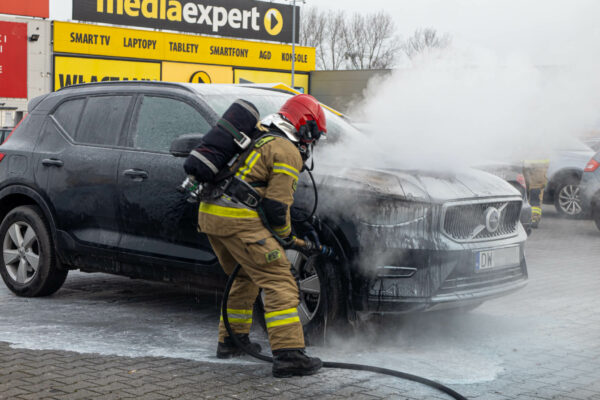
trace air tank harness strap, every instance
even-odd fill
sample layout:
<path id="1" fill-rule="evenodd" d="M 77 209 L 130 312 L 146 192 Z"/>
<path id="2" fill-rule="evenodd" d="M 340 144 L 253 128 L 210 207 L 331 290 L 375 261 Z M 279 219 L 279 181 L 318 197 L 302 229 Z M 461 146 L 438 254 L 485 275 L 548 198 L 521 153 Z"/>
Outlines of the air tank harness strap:
<path id="1" fill-rule="evenodd" d="M 227 132 L 233 137 L 235 143 L 243 150 L 249 147 L 252 141 L 249 136 L 248 136 L 243 132 L 239 130 L 227 120 L 222 117 L 217 123 L 218 127 L 219 126 Z"/>
<path id="2" fill-rule="evenodd" d="M 223 193 L 247 207 L 254 210 L 258 208 L 262 199 L 260 195 L 252 186 L 252 185 L 243 180 L 242 180 L 235 176 L 232 177 L 224 181 L 222 185 Z"/>
<path id="3" fill-rule="evenodd" d="M 272 235 L 282 247 L 286 248 L 290 246 L 295 239 L 291 236 L 288 238 L 282 238 L 272 229 L 261 206 L 261 201 L 262 199 L 258 192 L 247 182 L 235 176 L 233 176 L 223 182 L 220 186 L 222 193 L 230 197 L 234 200 L 242 204 L 248 208 L 257 211 L 258 214 L 264 226 Z"/>

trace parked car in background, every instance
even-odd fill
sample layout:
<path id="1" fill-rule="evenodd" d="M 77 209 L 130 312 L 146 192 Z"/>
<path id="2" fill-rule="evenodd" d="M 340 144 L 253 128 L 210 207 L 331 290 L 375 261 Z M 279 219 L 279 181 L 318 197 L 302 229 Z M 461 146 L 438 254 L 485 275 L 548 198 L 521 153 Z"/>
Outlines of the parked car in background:
<path id="1" fill-rule="evenodd" d="M 579 218 L 587 215 L 589 210 L 582 206 L 580 196 L 579 184 L 582 177 L 584 168 L 595 152 L 590 147 L 575 138 L 567 141 L 558 149 L 551 156 L 547 174 L 548 181 L 546 187 L 543 200 L 545 204 L 554 204 L 556 209 L 560 215 L 571 218 Z"/>
<path id="2" fill-rule="evenodd" d="M 598 229 L 600 229 L 600 150 L 590 159 L 585 168 L 580 185 L 581 189 L 581 197 L 582 207 L 591 211 L 591 215 Z"/>
<path id="3" fill-rule="evenodd" d="M 50 295 L 61 287 L 70 269 L 105 272 L 133 277 L 182 283 L 213 294 L 223 289 L 225 277 L 205 235 L 197 232 L 197 207 L 175 188 L 184 180 L 183 159 L 169 155 L 170 146 L 188 141 L 192 132 L 199 141 L 231 103 L 239 97 L 254 103 L 263 116 L 277 111 L 291 95 L 285 91 L 237 85 L 211 85 L 132 81 L 92 83 L 68 87 L 30 101 L 28 116 L 0 148 L 0 241 L 3 245 L 0 273 L 8 288 L 20 296 Z M 333 248 L 338 259 L 309 258 L 292 250 L 287 250 L 300 290 L 299 318 L 309 330 L 329 321 L 365 314 L 397 313 L 448 307 L 473 307 L 490 298 L 504 295 L 525 286 L 528 274 L 524 253 L 526 234 L 519 220 L 523 199 L 519 191 L 500 178 L 481 171 L 430 171 L 394 169 L 388 166 L 372 169 L 340 165 L 325 166 L 327 160 L 318 160 L 323 166 L 315 176 L 319 192 L 317 229 L 323 243 Z M 328 137 L 321 147 L 346 138 L 359 138 L 362 134 L 333 112 L 326 110 Z M 298 184 L 297 203 L 310 209 L 314 203 L 311 181 L 303 178 Z"/>
<path id="4" fill-rule="evenodd" d="M 590 137 L 582 140 L 584 144 L 585 144 L 591 148 L 592 150 L 597 152 L 600 151 L 600 136 L 596 136 L 594 137 Z"/>

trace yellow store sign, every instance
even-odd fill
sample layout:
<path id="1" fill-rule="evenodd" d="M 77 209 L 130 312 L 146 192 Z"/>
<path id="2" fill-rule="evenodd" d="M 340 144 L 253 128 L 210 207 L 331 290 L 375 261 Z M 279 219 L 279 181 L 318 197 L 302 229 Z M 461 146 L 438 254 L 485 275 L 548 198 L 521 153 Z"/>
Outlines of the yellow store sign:
<path id="1" fill-rule="evenodd" d="M 292 65 L 292 47 L 287 45 L 241 40 L 139 30 L 62 22 L 54 22 L 54 53 L 80 54 L 115 57 L 167 61 L 175 61 L 199 64 L 227 65 L 251 68 L 290 70 Z M 297 46 L 295 67 L 296 71 L 310 71 L 315 69 L 315 48 Z"/>
<path id="2" fill-rule="evenodd" d="M 170 82 L 208 83 L 233 83 L 233 67 L 227 67 L 210 65 L 164 62 L 162 64 L 162 80 Z"/>
<path id="3" fill-rule="evenodd" d="M 283 83 L 291 87 L 291 73 L 284 73 L 268 71 L 247 70 L 239 69 L 235 69 L 235 78 L 234 83 Z M 309 78 L 307 74 L 295 74 L 294 83 L 295 88 L 303 88 L 303 93 L 308 93 Z"/>
<path id="4" fill-rule="evenodd" d="M 76 84 L 103 81 L 130 80 L 161 80 L 161 63 L 148 62 L 112 60 L 93 58 L 70 57 L 56 56 L 54 70 L 54 84 L 55 90 L 68 86 Z"/>

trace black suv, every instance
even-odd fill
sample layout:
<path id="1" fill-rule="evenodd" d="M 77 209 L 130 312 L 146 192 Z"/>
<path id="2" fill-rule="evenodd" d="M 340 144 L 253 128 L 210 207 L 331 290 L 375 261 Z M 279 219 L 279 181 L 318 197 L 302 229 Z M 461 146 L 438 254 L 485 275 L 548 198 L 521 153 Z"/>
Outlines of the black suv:
<path id="1" fill-rule="evenodd" d="M 102 84 L 68 88 L 32 100 L 29 105 L 29 114 L 0 149 L 4 157 L 0 165 L 0 216 L 3 220 L 0 231 L 3 242 L 4 264 L 0 270 L 7 285 L 15 293 L 26 296 L 48 295 L 59 289 L 71 267 L 91 271 L 102 271 L 144 278 L 175 279 L 185 271 L 193 272 L 189 277 L 210 285 L 222 282 L 217 263 L 206 237 L 197 232 L 195 208 L 175 188 L 185 177 L 181 161 L 168 153 L 171 142 L 182 133 L 207 132 L 217 119 L 217 115 L 191 91 L 177 85 L 132 83 L 116 85 Z"/>
<path id="2" fill-rule="evenodd" d="M 175 188 L 184 180 L 183 159 L 172 156 L 168 149 L 194 133 L 200 138 L 237 97 L 254 102 L 263 116 L 278 110 L 291 94 L 274 88 L 233 85 L 174 84 L 157 82 L 109 82 L 72 86 L 30 101 L 28 116 L 0 148 L 0 235 L 3 251 L 0 272 L 7 286 L 20 296 L 50 295 L 61 287 L 69 269 L 106 272 L 133 277 L 182 283 L 215 293 L 222 290 L 225 278 L 205 236 L 197 232 L 197 207 Z M 301 295 L 299 313 L 303 324 L 358 313 L 391 313 L 446 307 L 473 307 L 485 300 L 523 287 L 528 277 L 523 249 L 526 235 L 519 221 L 522 199 L 519 193 L 503 180 L 481 171 L 439 172 L 391 169 L 341 168 L 332 165 L 315 173 L 319 194 L 319 233 L 323 242 L 334 248 L 338 260 L 309 259 L 294 251 L 286 251 L 294 269 Z M 340 116 L 327 110 L 328 139 L 318 146 L 326 151 L 349 141 L 369 140 Z M 302 179 L 298 186 L 297 202 L 311 208 L 314 200 L 308 182 Z M 316 158 L 324 164 L 328 157 Z"/>

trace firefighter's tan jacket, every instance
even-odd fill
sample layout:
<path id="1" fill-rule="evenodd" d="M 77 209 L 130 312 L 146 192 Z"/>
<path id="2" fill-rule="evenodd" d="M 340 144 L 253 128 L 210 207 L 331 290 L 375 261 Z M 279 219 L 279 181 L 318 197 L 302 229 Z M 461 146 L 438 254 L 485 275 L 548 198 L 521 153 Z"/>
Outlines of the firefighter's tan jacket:
<path id="1" fill-rule="evenodd" d="M 200 204 L 198 221 L 200 229 L 206 233 L 224 271 L 229 275 L 237 263 L 243 267 L 232 286 L 227 310 L 233 331 L 238 335 L 250 332 L 253 305 L 260 287 L 264 295 L 265 320 L 272 350 L 304 348 L 303 331 L 298 312 L 299 292 L 284 250 L 265 227 L 256 211 L 245 207 L 225 196 L 217 200 Z M 256 185 L 256 189 L 262 197 L 285 204 L 284 215 L 277 213 L 277 220 L 286 220 L 283 225 L 271 227 L 280 237 L 288 236 L 291 232 L 290 209 L 302 164 L 302 159 L 296 146 L 286 139 L 276 136 L 268 136 L 259 140 L 236 173 L 239 178 Z M 223 342 L 227 334 L 222 320 L 219 325 L 219 341 Z"/>
<path id="2" fill-rule="evenodd" d="M 303 162 L 299 152 L 295 145 L 285 138 L 274 136 L 266 136 L 259 140 L 247 157 L 243 165 L 238 169 L 236 176 L 251 184 L 259 184 L 255 188 L 262 198 L 266 198 L 278 201 L 287 205 L 286 221 L 284 225 L 272 227 L 277 234 L 282 237 L 288 237 L 291 231 L 290 208 L 293 202 L 293 197 Z M 250 232 L 264 230 L 263 225 L 257 211 L 250 209 L 223 195 L 220 199 L 214 201 L 201 203 L 199 209 L 199 226 L 202 232 L 220 236 L 227 236 L 240 231 Z"/>

